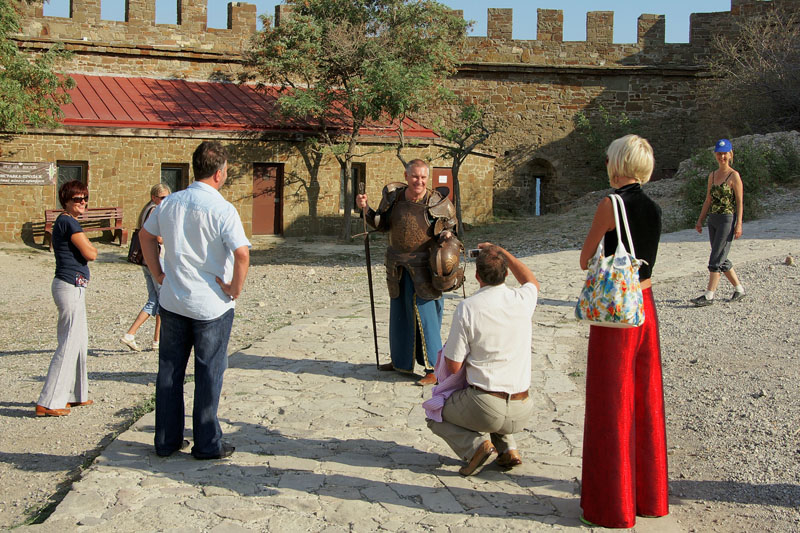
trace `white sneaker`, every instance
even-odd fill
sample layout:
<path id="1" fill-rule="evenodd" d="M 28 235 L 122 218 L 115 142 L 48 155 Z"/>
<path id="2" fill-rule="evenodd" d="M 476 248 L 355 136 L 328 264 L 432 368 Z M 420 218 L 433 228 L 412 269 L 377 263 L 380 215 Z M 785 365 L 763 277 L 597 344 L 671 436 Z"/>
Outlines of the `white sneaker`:
<path id="1" fill-rule="evenodd" d="M 120 342 L 124 344 L 129 347 L 133 351 L 141 351 L 137 344 L 134 337 L 127 334 L 120 337 Z"/>
<path id="2" fill-rule="evenodd" d="M 159 342 L 157 341 L 153 341 L 152 344 L 152 350 L 154 351 L 158 351 L 159 349 Z"/>

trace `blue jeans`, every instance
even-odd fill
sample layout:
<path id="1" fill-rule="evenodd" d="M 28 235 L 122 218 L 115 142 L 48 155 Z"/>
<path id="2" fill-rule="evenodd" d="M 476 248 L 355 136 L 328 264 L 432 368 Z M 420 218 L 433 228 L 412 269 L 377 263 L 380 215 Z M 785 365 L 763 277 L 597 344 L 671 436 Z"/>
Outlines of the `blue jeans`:
<path id="1" fill-rule="evenodd" d="M 148 299 L 141 311 L 142 311 L 152 316 L 159 315 L 159 310 L 158 297 L 160 289 L 160 285 L 154 279 L 148 267 L 143 266 L 143 272 L 146 282 L 148 294 Z"/>
<path id="2" fill-rule="evenodd" d="M 186 368 L 191 351 L 194 346 L 195 364 L 195 389 L 193 411 L 193 427 L 194 443 L 192 454 L 198 456 L 211 456 L 219 454 L 222 449 L 222 434 L 217 417 L 217 413 L 224 372 L 227 367 L 227 347 L 234 316 L 233 308 L 213 320 L 196 320 L 169 311 L 161 307 L 161 334 L 159 350 L 159 364 L 156 387 L 156 404 L 155 447 L 158 455 L 168 455 L 180 448 L 183 440 L 184 417 L 183 387 Z"/>

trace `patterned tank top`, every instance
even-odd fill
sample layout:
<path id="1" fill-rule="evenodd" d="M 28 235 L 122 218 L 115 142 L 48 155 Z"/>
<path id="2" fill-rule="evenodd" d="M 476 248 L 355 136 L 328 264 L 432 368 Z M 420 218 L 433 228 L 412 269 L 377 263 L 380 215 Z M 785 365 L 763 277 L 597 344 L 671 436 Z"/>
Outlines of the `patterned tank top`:
<path id="1" fill-rule="evenodd" d="M 718 185 L 712 184 L 710 189 L 711 201 L 712 199 L 710 211 L 713 214 L 734 214 L 735 203 L 733 190 L 728 183 L 728 181 L 733 172 L 730 172 L 724 181 Z"/>

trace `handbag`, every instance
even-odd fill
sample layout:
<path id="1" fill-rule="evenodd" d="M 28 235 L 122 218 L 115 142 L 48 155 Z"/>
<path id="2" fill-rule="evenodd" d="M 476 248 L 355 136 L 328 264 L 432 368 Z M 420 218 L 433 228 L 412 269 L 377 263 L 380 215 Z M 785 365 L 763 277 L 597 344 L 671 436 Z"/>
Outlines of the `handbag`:
<path id="1" fill-rule="evenodd" d="M 612 203 L 618 242 L 614 255 L 607 256 L 603 254 L 603 239 L 599 242 L 596 254 L 589 261 L 587 277 L 575 309 L 576 318 L 601 326 L 622 328 L 637 327 L 644 324 L 645 318 L 642 293 L 638 272 L 640 265 L 647 261 L 636 259 L 634 247 L 630 232 L 624 203 L 619 195 L 609 194 Z M 618 213 L 618 204 L 622 213 L 622 220 L 631 250 L 629 254 L 623 242 Z"/>
<path id="2" fill-rule="evenodd" d="M 141 247 L 140 241 L 139 234 L 140 229 L 136 229 L 133 233 L 130 240 L 129 253 L 128 251 L 127 261 L 131 263 L 144 266 L 145 262 Z"/>
<path id="3" fill-rule="evenodd" d="M 128 262 L 142 266 L 146 266 L 141 247 L 139 234 L 141 227 L 136 229 L 135 229 L 131 237 L 127 260 Z M 152 205 L 145 214 L 141 222 L 142 226 L 156 206 Z"/>

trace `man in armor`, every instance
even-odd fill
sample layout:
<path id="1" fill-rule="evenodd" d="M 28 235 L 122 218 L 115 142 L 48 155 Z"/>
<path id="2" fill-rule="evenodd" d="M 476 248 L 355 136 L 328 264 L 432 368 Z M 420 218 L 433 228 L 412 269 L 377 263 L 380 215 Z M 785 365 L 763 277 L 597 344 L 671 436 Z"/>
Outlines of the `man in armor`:
<path id="1" fill-rule="evenodd" d="M 366 209 L 366 221 L 375 229 L 389 233 L 389 243 L 385 259 L 387 282 L 390 298 L 390 322 L 389 333 L 391 362 L 379 366 L 379 370 L 413 372 L 415 361 L 424 367 L 425 376 L 416 383 L 423 386 L 437 383 L 433 371 L 438 353 L 442 346 L 440 334 L 443 312 L 442 290 L 449 290 L 454 287 L 442 287 L 441 277 L 432 275 L 430 257 L 433 248 L 455 238 L 453 231 L 457 224 L 454 207 L 447 197 L 427 188 L 429 169 L 426 161 L 415 159 L 408 163 L 405 172 L 406 183 L 390 183 L 384 187 L 377 211 L 369 208 L 366 194 L 356 195 L 356 204 L 362 210 Z"/>

